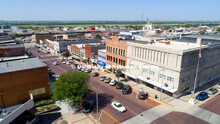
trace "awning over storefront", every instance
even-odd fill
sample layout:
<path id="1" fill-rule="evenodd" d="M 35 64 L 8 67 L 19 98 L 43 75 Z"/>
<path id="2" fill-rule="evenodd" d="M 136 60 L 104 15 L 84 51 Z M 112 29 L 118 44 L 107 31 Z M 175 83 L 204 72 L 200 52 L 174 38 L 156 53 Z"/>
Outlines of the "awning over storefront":
<path id="1" fill-rule="evenodd" d="M 111 65 L 106 65 L 105 68 L 110 70 L 112 67 Z"/>
<path id="2" fill-rule="evenodd" d="M 107 57 L 100 55 L 97 56 L 101 57 L 105 59 Z"/>
<path id="3" fill-rule="evenodd" d="M 100 60 L 98 60 L 97 63 L 98 65 L 105 66 L 106 64 L 106 63 Z"/>
<path id="4" fill-rule="evenodd" d="M 173 89 L 173 88 L 166 86 L 168 87 L 164 86 L 161 87 L 161 83 L 159 83 L 156 81 L 149 80 L 142 76 L 138 76 L 127 72 L 122 71 L 122 73 L 134 79 L 138 79 L 153 85 L 157 87 L 161 88 L 169 92 L 173 93 L 177 91 L 177 89 Z"/>
<path id="5" fill-rule="evenodd" d="M 75 55 L 72 55 L 72 57 L 76 59 L 80 59 L 81 58 Z"/>
<path id="6" fill-rule="evenodd" d="M 172 93 L 176 92 L 177 90 L 178 89 L 174 89 L 172 88 L 167 86 L 167 87 L 163 85 L 161 88 L 161 84 L 162 83 L 159 83 L 156 81 L 149 80 L 144 77 L 140 76 L 136 77 L 141 80 L 146 82 L 155 86 L 163 89 Z"/>
<path id="7" fill-rule="evenodd" d="M 131 74 L 127 72 L 122 71 L 122 73 L 132 78 L 136 79 L 138 77 L 135 75 Z"/>

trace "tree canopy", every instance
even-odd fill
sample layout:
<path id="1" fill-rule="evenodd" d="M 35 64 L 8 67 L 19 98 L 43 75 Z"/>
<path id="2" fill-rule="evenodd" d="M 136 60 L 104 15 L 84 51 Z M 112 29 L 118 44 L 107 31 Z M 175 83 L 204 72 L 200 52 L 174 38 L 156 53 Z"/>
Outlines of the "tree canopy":
<path id="1" fill-rule="evenodd" d="M 123 74 L 119 68 L 118 70 L 117 70 L 115 75 L 118 79 L 118 81 L 120 77 L 124 75 Z"/>
<path id="2" fill-rule="evenodd" d="M 91 90 L 89 88 L 89 74 L 82 72 L 73 72 L 69 71 L 65 73 L 60 75 L 57 81 L 53 82 L 52 85 L 52 86 L 54 89 L 52 92 L 52 93 L 54 100 L 56 100 L 60 101 L 65 100 L 73 106 L 76 107 L 80 105 L 84 100 L 85 96 L 87 96 L 91 94 Z"/>
<path id="3" fill-rule="evenodd" d="M 102 38 L 98 33 L 95 37 L 95 39 L 103 40 L 102 39 Z"/>
<path id="4" fill-rule="evenodd" d="M 70 52 L 68 51 L 67 51 L 62 55 L 67 58 L 70 56 Z"/>
<path id="5" fill-rule="evenodd" d="M 218 28 L 217 29 L 216 31 L 220 32 L 220 27 Z"/>

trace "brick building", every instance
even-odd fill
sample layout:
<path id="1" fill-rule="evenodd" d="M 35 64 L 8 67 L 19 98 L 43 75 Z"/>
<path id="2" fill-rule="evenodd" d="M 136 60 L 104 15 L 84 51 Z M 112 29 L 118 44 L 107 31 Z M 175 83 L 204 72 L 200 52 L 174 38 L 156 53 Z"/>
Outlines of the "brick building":
<path id="1" fill-rule="evenodd" d="M 119 65 L 124 66 L 126 66 L 127 61 L 126 63 L 127 57 L 126 59 L 127 53 L 126 54 L 127 50 L 127 42 L 122 40 L 121 39 L 120 41 L 118 36 L 112 36 L 112 39 L 107 39 L 106 42 L 106 63 L 110 65 L 114 65 L 119 66 Z"/>
<path id="2" fill-rule="evenodd" d="M 7 45 L 0 45 L 0 57 L 6 57 L 17 56 L 21 56 L 25 54 L 25 47 L 23 45 L 19 44 L 11 44 Z"/>
<path id="3" fill-rule="evenodd" d="M 47 38 L 48 39 L 52 40 L 53 39 L 53 35 L 49 33 L 37 33 L 33 35 L 32 36 L 32 41 L 35 42 L 40 43 L 40 41 L 43 41 L 44 42 Z M 45 43 L 42 43 L 42 45 L 43 44 Z"/>
<path id="4" fill-rule="evenodd" d="M 85 57 L 88 58 L 95 58 L 95 55 L 98 55 L 98 50 L 101 49 L 105 49 L 105 45 L 103 45 L 99 43 L 89 43 L 91 44 L 86 44 L 85 47 Z"/>
<path id="5" fill-rule="evenodd" d="M 0 65 L 0 93 L 2 100 L 0 100 L 0 108 L 8 106 L 17 105 L 15 104 L 23 103 L 30 99 L 30 95 L 28 94 L 32 93 L 34 97 L 34 100 L 36 100 L 50 97 L 50 89 L 49 84 L 48 69 L 45 63 L 43 62 L 38 58 L 28 58 L 26 59 L 21 59 L 9 61 L 1 62 Z"/>

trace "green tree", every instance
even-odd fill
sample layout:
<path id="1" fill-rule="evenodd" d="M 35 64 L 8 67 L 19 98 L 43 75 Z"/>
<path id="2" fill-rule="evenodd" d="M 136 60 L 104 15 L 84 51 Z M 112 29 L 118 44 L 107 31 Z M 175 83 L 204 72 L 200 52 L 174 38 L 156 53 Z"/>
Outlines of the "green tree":
<path id="1" fill-rule="evenodd" d="M 118 82 L 119 80 L 119 78 L 122 77 L 123 74 L 119 68 L 116 72 L 115 76 L 118 78 Z"/>
<path id="2" fill-rule="evenodd" d="M 220 32 L 220 27 L 218 27 L 216 31 Z"/>
<path id="3" fill-rule="evenodd" d="M 62 100 L 66 101 L 70 104 L 75 107 L 78 107 L 84 100 L 85 96 L 89 96 L 92 92 L 89 88 L 89 74 L 82 72 L 74 72 L 68 71 L 67 73 L 61 74 L 57 81 L 53 82 L 52 85 L 52 86 L 54 89 L 52 92 L 52 93 L 54 100 L 58 101 L 62 101 Z"/>
<path id="4" fill-rule="evenodd" d="M 95 39 L 103 40 L 102 39 L 102 38 L 98 33 L 95 37 Z"/>
<path id="5" fill-rule="evenodd" d="M 69 56 L 70 58 L 70 53 L 71 52 L 67 51 L 62 55 L 67 58 L 67 61 Z"/>

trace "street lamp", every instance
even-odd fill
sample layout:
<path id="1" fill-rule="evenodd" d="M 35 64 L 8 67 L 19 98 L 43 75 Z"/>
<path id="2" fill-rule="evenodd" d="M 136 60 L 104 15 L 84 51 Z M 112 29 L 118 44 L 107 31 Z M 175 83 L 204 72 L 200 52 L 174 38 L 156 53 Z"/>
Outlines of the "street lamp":
<path id="1" fill-rule="evenodd" d="M 5 109 L 3 98 L 3 93 L 1 91 L 0 94 L 2 102 L 3 108 Z"/>
<path id="2" fill-rule="evenodd" d="M 98 124 L 99 119 L 98 112 L 98 94 L 99 90 L 103 84 L 102 82 L 96 90 L 96 101 L 97 113 L 97 124 Z"/>

